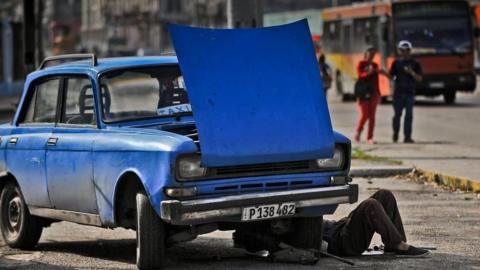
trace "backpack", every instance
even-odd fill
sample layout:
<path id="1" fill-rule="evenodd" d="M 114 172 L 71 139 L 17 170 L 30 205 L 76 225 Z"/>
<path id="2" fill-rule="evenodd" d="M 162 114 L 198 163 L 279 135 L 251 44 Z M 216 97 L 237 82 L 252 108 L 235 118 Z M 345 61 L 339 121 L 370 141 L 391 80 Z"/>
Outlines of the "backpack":
<path id="1" fill-rule="evenodd" d="M 374 88 L 371 82 L 365 79 L 361 78 L 356 81 L 354 88 L 354 95 L 361 100 L 367 100 L 371 98 L 374 92 Z"/>

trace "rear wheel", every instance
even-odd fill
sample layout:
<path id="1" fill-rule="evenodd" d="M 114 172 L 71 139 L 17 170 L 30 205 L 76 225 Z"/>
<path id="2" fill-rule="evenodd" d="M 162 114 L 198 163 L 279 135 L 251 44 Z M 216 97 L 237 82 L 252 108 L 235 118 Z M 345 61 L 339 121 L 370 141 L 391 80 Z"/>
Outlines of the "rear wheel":
<path id="1" fill-rule="evenodd" d="M 445 103 L 448 104 L 454 104 L 456 99 L 456 91 L 454 90 L 446 90 L 443 94 Z"/>
<path id="2" fill-rule="evenodd" d="M 148 197 L 143 193 L 139 193 L 136 195 L 137 215 L 137 221 L 136 232 L 137 240 L 136 257 L 137 267 L 140 269 L 163 269 L 165 249 L 165 228 L 164 224 L 150 204 Z"/>
<path id="3" fill-rule="evenodd" d="M 11 248 L 32 249 L 37 244 L 41 236 L 43 228 L 42 223 L 40 219 L 31 215 L 21 193 L 20 189 L 16 184 L 8 183 L 3 189 L 0 196 L 0 230 L 5 241 Z"/>

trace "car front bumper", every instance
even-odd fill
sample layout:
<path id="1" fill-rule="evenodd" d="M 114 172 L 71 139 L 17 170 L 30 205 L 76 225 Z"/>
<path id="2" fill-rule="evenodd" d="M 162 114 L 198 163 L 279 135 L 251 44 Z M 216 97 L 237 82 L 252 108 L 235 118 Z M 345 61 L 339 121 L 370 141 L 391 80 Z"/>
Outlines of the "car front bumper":
<path id="1" fill-rule="evenodd" d="M 161 202 L 161 218 L 166 222 L 176 225 L 186 225 L 197 224 L 230 220 L 236 220 L 241 221 L 242 209 L 245 207 L 288 202 L 295 202 L 296 208 L 299 209 L 310 207 L 333 205 L 344 203 L 355 203 L 358 199 L 358 185 L 354 184 L 347 184 L 339 186 L 320 187 L 304 189 L 281 191 L 225 196 L 215 198 L 188 200 L 183 201 L 175 200 L 167 200 Z"/>

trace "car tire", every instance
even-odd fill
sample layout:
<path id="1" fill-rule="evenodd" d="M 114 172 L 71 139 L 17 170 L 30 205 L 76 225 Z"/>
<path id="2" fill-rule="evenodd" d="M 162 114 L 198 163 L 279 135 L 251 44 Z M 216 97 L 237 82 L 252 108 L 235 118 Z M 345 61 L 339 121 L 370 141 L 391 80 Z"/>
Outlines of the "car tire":
<path id="1" fill-rule="evenodd" d="M 454 90 L 446 90 L 443 94 L 445 104 L 446 104 L 450 105 L 455 103 L 456 97 L 456 91 Z"/>
<path id="2" fill-rule="evenodd" d="M 289 244 L 296 247 L 307 249 L 321 250 L 323 237 L 323 216 L 318 217 L 311 217 L 299 218 L 295 220 L 295 227 L 294 234 L 290 238 Z"/>
<path id="3" fill-rule="evenodd" d="M 163 269 L 163 266 L 165 258 L 165 230 L 163 222 L 152 207 L 148 198 L 144 193 L 138 193 L 136 196 L 137 216 L 136 237 L 137 237 L 136 258 L 137 267 L 142 270 L 147 269 Z"/>
<path id="4" fill-rule="evenodd" d="M 27 249 L 31 249 L 35 247 L 41 236 L 43 229 L 41 219 L 31 215 L 26 204 L 19 187 L 12 183 L 8 183 L 3 187 L 0 197 L 0 230 L 5 241 L 11 248 Z"/>

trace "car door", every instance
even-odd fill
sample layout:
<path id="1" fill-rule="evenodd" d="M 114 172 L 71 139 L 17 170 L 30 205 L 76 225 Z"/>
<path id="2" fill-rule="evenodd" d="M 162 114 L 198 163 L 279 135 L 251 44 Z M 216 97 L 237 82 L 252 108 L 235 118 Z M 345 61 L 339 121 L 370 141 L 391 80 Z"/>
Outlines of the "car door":
<path id="1" fill-rule="evenodd" d="M 13 129 L 10 136 L 5 136 L 4 139 L 7 140 L 6 153 L 6 164 L 8 171 L 12 173 L 19 183 L 24 197 L 28 205 L 48 208 L 52 206 L 49 198 L 45 170 L 45 148 L 48 140 L 52 133 L 57 112 L 58 95 L 61 88 L 61 79 L 52 77 L 32 82 L 25 99 L 16 124 L 16 128 Z"/>
<path id="2" fill-rule="evenodd" d="M 46 170 L 48 182 L 48 189 L 52 203 L 56 209 L 85 213 L 92 213 L 94 214 L 98 212 L 93 178 L 92 147 L 95 136 L 98 132 L 94 110 L 94 106 L 92 86 L 90 79 L 86 77 L 66 77 L 63 81 L 63 92 L 59 120 L 47 142 L 46 161 Z"/>

